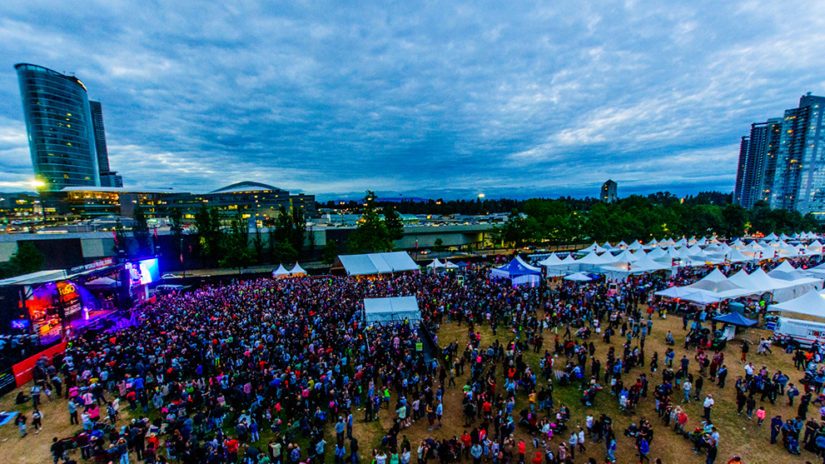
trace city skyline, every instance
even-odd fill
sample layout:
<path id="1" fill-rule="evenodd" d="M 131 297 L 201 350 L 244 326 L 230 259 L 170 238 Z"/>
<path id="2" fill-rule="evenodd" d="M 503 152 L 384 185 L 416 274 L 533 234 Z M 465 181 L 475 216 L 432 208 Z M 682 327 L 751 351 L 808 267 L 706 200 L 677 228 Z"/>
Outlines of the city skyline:
<path id="1" fill-rule="evenodd" d="M 334 15 L 322 14 L 336 5 L 234 6 L 186 4 L 173 11 L 161 5 L 150 13 L 136 3 L 102 4 L 86 9 L 11 1 L 0 7 L 0 170 L 0 191 L 25 190 L 33 175 L 14 63 L 27 62 L 74 73 L 104 106 L 109 158 L 129 186 L 200 191 L 243 180 L 263 182 L 290 190 L 312 192 L 322 199 L 370 190 L 442 197 L 495 196 L 594 196 L 606 178 L 618 180 L 623 195 L 668 190 L 681 195 L 706 190 L 733 191 L 741 135 L 752 122 L 780 112 L 806 92 L 825 94 L 825 50 L 817 46 L 825 37 L 825 9 L 816 2 L 801 6 L 810 13 L 783 20 L 794 12 L 754 2 L 731 5 L 685 5 L 650 5 L 634 2 L 608 3 L 598 8 L 570 3 L 543 8 L 518 4 L 501 11 L 479 4 L 417 6 L 397 6 L 388 11 L 381 4 L 363 3 Z"/>

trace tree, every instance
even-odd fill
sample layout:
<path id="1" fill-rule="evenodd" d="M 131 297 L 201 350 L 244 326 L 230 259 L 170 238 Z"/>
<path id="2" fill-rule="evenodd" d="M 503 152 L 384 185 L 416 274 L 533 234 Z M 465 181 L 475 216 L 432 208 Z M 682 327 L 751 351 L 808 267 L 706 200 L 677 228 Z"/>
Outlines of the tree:
<path id="1" fill-rule="evenodd" d="M 378 252 L 391 251 L 393 244 L 386 226 L 379 216 L 374 202 L 375 196 L 373 191 L 367 191 L 364 199 L 362 215 L 358 222 L 356 230 L 350 234 L 347 245 L 349 251 L 355 253 Z"/>
<path id="2" fill-rule="evenodd" d="M 323 263 L 330 264 L 334 263 L 338 255 L 338 243 L 334 240 L 328 240 L 324 246 L 322 257 Z"/>
<path id="3" fill-rule="evenodd" d="M 249 264 L 251 255 L 248 244 L 248 228 L 246 220 L 245 221 L 239 213 L 230 221 L 229 233 L 224 236 L 221 249 L 221 256 L 219 260 L 219 265 L 223 267 L 229 267 L 241 269 Z"/>
<path id="4" fill-rule="evenodd" d="M 171 211 L 170 216 L 171 223 L 170 230 L 172 232 L 173 248 L 175 252 L 175 259 L 179 261 L 181 265 L 183 265 L 184 257 L 183 228 L 182 211 L 178 208 L 176 208 Z"/>
<path id="5" fill-rule="evenodd" d="M 291 220 L 291 228 L 289 232 L 290 241 L 294 249 L 299 253 L 303 248 L 306 231 L 306 220 L 304 216 L 303 208 L 292 206 L 291 211 L 292 215 Z"/>
<path id="6" fill-rule="evenodd" d="M 133 236 L 137 244 L 137 252 L 138 256 L 152 255 L 152 245 L 150 241 L 150 236 L 147 219 L 144 209 L 140 204 L 137 204 L 134 211 L 134 225 L 132 229 Z"/>
<path id="7" fill-rule="evenodd" d="M 264 243 L 261 231 L 257 226 L 257 221 L 256 223 L 255 230 L 255 234 L 253 240 L 253 246 L 255 255 L 252 259 L 260 263 L 264 261 Z"/>
<path id="8" fill-rule="evenodd" d="M 221 228 L 219 212 L 217 209 L 207 207 L 204 203 L 195 215 L 195 224 L 197 229 L 198 241 L 201 256 L 207 263 L 212 264 L 216 263 L 221 252 L 221 247 L 223 236 L 223 232 Z"/>
<path id="9" fill-rule="evenodd" d="M 7 263 L 3 263 L 0 267 L 0 277 L 5 278 L 35 272 L 42 270 L 45 260 L 44 256 L 32 243 L 19 241 L 17 251 L 11 257 Z"/>
<path id="10" fill-rule="evenodd" d="M 114 229 L 114 238 L 113 251 L 116 256 L 120 257 L 124 257 L 127 250 L 127 239 L 124 227 L 119 217 L 118 219 L 117 217 Z"/>
<path id="11" fill-rule="evenodd" d="M 393 240 L 400 240 L 403 236 L 403 229 L 404 227 L 402 219 L 396 209 L 389 205 L 383 206 L 384 223 L 390 239 Z"/>

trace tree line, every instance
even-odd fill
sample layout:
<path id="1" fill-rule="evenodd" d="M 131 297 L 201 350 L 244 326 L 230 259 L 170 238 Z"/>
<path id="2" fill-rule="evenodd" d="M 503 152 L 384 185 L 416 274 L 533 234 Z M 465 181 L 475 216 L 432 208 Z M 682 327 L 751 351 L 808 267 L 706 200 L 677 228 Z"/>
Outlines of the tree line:
<path id="1" fill-rule="evenodd" d="M 730 202 L 730 195 L 706 192 L 695 196 L 680 198 L 668 193 L 658 193 L 645 196 L 633 195 L 609 204 L 592 200 L 560 199 L 556 200 L 540 199 L 526 200 L 513 209 L 506 223 L 494 230 L 494 240 L 502 244 L 521 246 L 528 244 L 542 244 L 555 245 L 596 241 L 603 242 L 659 239 L 669 237 L 719 235 L 725 237 L 737 237 L 751 233 L 788 233 L 821 230 L 821 225 L 810 215 L 802 215 L 798 212 L 770 208 L 764 203 L 757 203 L 750 211 Z"/>

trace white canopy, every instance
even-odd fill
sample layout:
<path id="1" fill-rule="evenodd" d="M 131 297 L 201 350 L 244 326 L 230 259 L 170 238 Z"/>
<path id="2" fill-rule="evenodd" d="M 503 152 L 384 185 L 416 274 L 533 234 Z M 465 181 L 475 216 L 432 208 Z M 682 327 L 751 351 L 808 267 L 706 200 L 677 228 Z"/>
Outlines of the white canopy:
<path id="1" fill-rule="evenodd" d="M 551 253 L 548 257 L 543 260 L 538 262 L 539 265 L 544 266 L 551 266 L 563 264 L 563 263 L 562 259 L 557 256 L 556 253 Z"/>
<path id="2" fill-rule="evenodd" d="M 637 241 L 633 241 L 632 243 L 627 246 L 627 250 L 633 251 L 640 250 L 644 247 Z"/>
<path id="3" fill-rule="evenodd" d="M 405 321 L 415 322 L 421 320 L 421 315 L 416 298 L 415 296 L 403 296 L 399 297 L 375 298 L 364 298 L 365 318 L 367 324 L 377 323 L 400 322 Z"/>
<path id="4" fill-rule="evenodd" d="M 582 252 L 580 253 L 589 253 L 593 252 L 602 253 L 606 251 L 603 247 L 599 246 L 597 242 L 594 242 L 594 243 L 587 247 L 578 251 Z"/>
<path id="5" fill-rule="evenodd" d="M 439 258 L 435 258 L 431 263 L 426 266 L 431 269 L 436 269 L 443 268 L 446 266 L 437 259 Z"/>
<path id="6" fill-rule="evenodd" d="M 577 281 L 579 282 L 590 281 L 593 279 L 584 273 L 580 272 L 576 272 L 578 273 L 571 274 L 565 277 L 564 276 L 564 280 L 569 281 Z"/>
<path id="7" fill-rule="evenodd" d="M 825 296 L 822 292 L 816 291 L 811 291 L 799 297 L 779 304 L 770 305 L 769 310 L 774 311 L 790 312 L 800 314 L 825 318 Z"/>
<path id="8" fill-rule="evenodd" d="M 727 260 L 733 263 L 751 261 L 754 259 L 751 257 L 749 257 L 744 254 L 737 248 L 732 248 L 725 256 Z"/>
<path id="9" fill-rule="evenodd" d="M 455 269 L 459 268 L 459 266 L 445 259 L 444 266 L 447 269 Z"/>
<path id="10" fill-rule="evenodd" d="M 301 275 L 305 275 L 308 273 L 296 262 L 295 266 L 293 268 L 290 272 L 290 275 L 295 276 Z"/>
<path id="11" fill-rule="evenodd" d="M 378 253 L 351 255 L 341 255 L 338 257 L 348 275 L 361 275 L 386 274 L 396 272 L 410 271 L 419 269 L 418 265 L 414 262 L 407 252 L 388 252 L 384 253 Z"/>
<path id="12" fill-rule="evenodd" d="M 687 287 L 672 287 L 656 292 L 656 295 L 689 301 L 699 304 L 705 305 L 719 302 L 721 299 L 707 292 L 700 290 Z"/>
<path id="13" fill-rule="evenodd" d="M 287 276 L 290 274 L 282 264 L 279 264 L 278 268 L 277 269 L 273 271 L 272 276 L 274 277 L 278 277 Z"/>

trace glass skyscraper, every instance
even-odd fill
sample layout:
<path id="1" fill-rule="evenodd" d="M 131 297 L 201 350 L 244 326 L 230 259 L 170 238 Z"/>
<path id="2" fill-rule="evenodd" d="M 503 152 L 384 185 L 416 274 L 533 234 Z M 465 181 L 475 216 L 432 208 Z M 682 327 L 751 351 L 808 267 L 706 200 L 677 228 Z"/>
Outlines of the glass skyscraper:
<path id="1" fill-rule="evenodd" d="M 770 207 L 797 211 L 803 214 L 813 214 L 818 220 L 825 220 L 825 114 L 825 97 L 814 96 L 809 93 L 800 98 L 798 107 L 786 110 L 783 118 L 770 119 L 766 122 L 753 124 L 749 137 L 742 137 L 734 198 L 735 202 L 749 209 L 758 201 L 768 201 Z"/>
<path id="2" fill-rule="evenodd" d="M 18 75 L 32 161 L 36 177 L 45 184 L 43 188 L 49 191 L 56 191 L 68 186 L 100 186 L 100 173 L 94 126 L 90 104 L 84 84 L 76 77 L 65 75 L 41 66 L 22 63 L 14 66 Z"/>
<path id="3" fill-rule="evenodd" d="M 771 207 L 796 210 L 803 214 L 812 213 L 820 220 L 825 219 L 825 125 L 823 119 L 823 110 L 825 110 L 825 97 L 813 96 L 810 93 L 800 98 L 799 106 L 785 111 L 774 183 L 774 191 L 771 197 Z"/>

